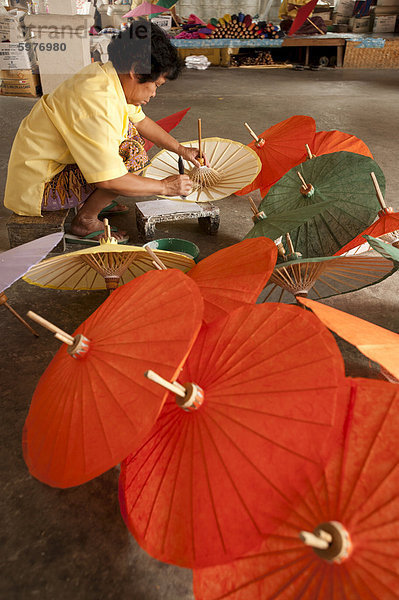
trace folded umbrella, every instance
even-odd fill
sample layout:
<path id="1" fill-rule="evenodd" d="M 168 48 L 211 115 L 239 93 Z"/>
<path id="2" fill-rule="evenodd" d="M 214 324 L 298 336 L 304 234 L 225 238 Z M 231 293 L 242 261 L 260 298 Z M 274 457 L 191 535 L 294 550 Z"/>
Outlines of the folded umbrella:
<path id="1" fill-rule="evenodd" d="M 295 18 L 288 32 L 288 35 L 294 35 L 302 26 L 306 21 L 310 22 L 319 33 L 324 34 L 324 32 L 317 27 L 309 18 L 309 16 L 312 12 L 319 0 L 311 0 L 303 5 L 299 7 Z"/>
<path id="2" fill-rule="evenodd" d="M 262 164 L 262 169 L 256 179 L 235 193 L 239 195 L 244 195 L 259 188 L 262 196 L 266 194 L 270 188 L 274 184 L 286 173 L 292 168 L 307 159 L 306 145 L 312 141 L 316 132 L 316 124 L 312 117 L 300 115 L 296 115 L 278 123 L 257 136 L 247 124 L 245 124 L 254 139 L 249 145 L 258 155 Z"/>
<path id="3" fill-rule="evenodd" d="M 284 521 L 271 517 L 270 533 L 254 551 L 230 564 L 194 571 L 194 593 L 196 600 L 327 600 L 396 600 L 398 595 L 399 551 L 399 455 L 397 445 L 397 432 L 399 425 L 399 389 L 397 385 L 373 380 L 351 379 L 347 393 L 347 413 L 343 429 L 343 439 L 327 464 L 324 475 L 316 484 L 303 488 L 298 487 L 290 492 L 291 513 Z"/>
<path id="4" fill-rule="evenodd" d="M 42 376 L 35 391 L 24 428 L 23 441 L 24 457 L 31 474 L 48 485 L 64 488 L 79 485 L 99 475 L 117 464 L 133 450 L 151 428 L 156 420 L 166 396 L 162 389 L 147 381 L 141 374 L 149 367 L 156 369 L 165 377 L 172 379 L 177 376 L 202 323 L 203 304 L 200 293 L 195 283 L 175 269 L 164 272 L 152 271 L 119 288 L 70 336 L 51 324 L 45 323 L 64 344 L 59 350 Z"/>
<path id="5" fill-rule="evenodd" d="M 316 481 L 320 476 L 320 468 L 336 441 L 334 427 L 336 394 L 343 379 L 343 362 L 333 337 L 315 316 L 294 306 L 270 305 L 241 307 L 228 316 L 203 327 L 175 384 L 165 383 L 179 397 L 170 394 L 157 422 L 139 449 L 123 461 L 120 479 L 120 505 L 125 522 L 141 546 L 157 559 L 187 567 L 212 565 L 228 561 L 259 543 L 269 515 L 284 516 L 286 512 L 285 496 L 288 488 L 302 481 Z M 160 382 L 153 373 L 147 375 Z"/>
<path id="6" fill-rule="evenodd" d="M 304 298 L 298 298 L 299 303 L 309 308 L 324 324 L 328 328 L 354 346 L 362 353 L 370 359 L 378 363 L 395 378 L 399 381 L 399 335 L 394 332 L 327 305 Z"/>
<path id="7" fill-rule="evenodd" d="M 57 244 L 63 237 L 63 232 L 56 232 L 11 249 L 0 254 L 0 305 L 4 306 L 26 327 L 36 336 L 38 336 L 37 332 L 24 320 L 14 308 L 9 305 L 7 295 L 3 292 L 25 274 L 31 266 L 35 264 L 45 257 Z"/>

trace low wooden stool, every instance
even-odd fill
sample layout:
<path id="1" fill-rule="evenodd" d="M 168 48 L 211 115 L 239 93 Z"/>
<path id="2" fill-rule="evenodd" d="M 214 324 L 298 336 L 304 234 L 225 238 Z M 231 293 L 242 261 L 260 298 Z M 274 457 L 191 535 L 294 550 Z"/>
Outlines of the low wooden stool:
<path id="1" fill-rule="evenodd" d="M 41 237 L 57 232 L 64 232 L 64 225 L 70 209 L 55 211 L 45 211 L 42 217 L 26 216 L 21 216 L 13 213 L 6 224 L 9 238 L 10 249 L 20 245 L 34 240 Z M 64 238 L 58 244 L 53 250 L 53 252 L 62 252 L 66 250 Z"/>
<path id="2" fill-rule="evenodd" d="M 155 237 L 155 227 L 157 223 L 180 220 L 184 219 L 197 218 L 200 226 L 203 231 L 210 235 L 215 235 L 218 230 L 220 222 L 220 209 L 210 203 L 193 203 L 158 199 L 154 201 L 137 202 L 135 206 L 137 227 L 140 238 L 146 241 L 152 241 Z"/>

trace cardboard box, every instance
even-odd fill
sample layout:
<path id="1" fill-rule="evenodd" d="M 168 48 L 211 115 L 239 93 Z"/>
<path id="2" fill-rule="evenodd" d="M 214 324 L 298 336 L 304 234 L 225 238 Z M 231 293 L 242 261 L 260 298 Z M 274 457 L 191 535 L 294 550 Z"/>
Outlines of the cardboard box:
<path id="1" fill-rule="evenodd" d="M 355 4 L 355 0 L 339 0 L 339 2 L 336 9 L 336 14 L 343 16 L 351 17 L 353 14 L 353 12 Z"/>
<path id="2" fill-rule="evenodd" d="M 21 70 L 31 70 L 35 63 L 32 44 L 27 41 L 23 40 L 20 42 L 13 43 L 5 42 L 0 42 L 0 70 L 12 70 L 16 69 Z"/>
<path id="3" fill-rule="evenodd" d="M 333 17 L 333 24 L 339 25 L 342 24 L 346 24 L 346 26 L 349 22 L 350 18 L 349 16 L 344 16 L 336 14 L 334 14 Z"/>
<path id="4" fill-rule="evenodd" d="M 350 28 L 353 33 L 365 33 L 369 32 L 370 28 L 370 19 L 369 15 L 364 17 L 352 17 L 350 20 L 349 24 Z"/>
<path id="5" fill-rule="evenodd" d="M 77 7 L 76 0 L 47 0 L 48 12 L 50 14 L 73 15 L 77 15 Z"/>
<path id="6" fill-rule="evenodd" d="M 393 33 L 395 29 L 397 15 L 376 15 L 374 19 L 373 28 L 373 33 Z"/>
<path id="7" fill-rule="evenodd" d="M 39 96 L 41 91 L 39 75 L 35 74 L 30 70 L 0 70 L 1 84 L 1 95 L 13 96 L 34 97 Z"/>
<path id="8" fill-rule="evenodd" d="M 9 11 L 7 15 L 0 14 L 0 42 L 3 41 L 16 42 L 24 38 L 23 18 L 25 14 L 23 11 L 12 10 L 14 11 Z"/>
<path id="9" fill-rule="evenodd" d="M 170 31 L 170 30 L 172 26 L 172 17 L 171 15 L 168 15 L 164 16 L 158 16 L 151 19 L 152 22 L 157 25 L 161 28 L 166 31 Z"/>

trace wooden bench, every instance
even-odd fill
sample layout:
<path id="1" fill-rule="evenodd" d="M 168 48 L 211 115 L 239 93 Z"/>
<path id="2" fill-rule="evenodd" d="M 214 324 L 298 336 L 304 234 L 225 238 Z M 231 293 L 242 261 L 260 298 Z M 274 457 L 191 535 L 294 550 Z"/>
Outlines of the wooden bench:
<path id="1" fill-rule="evenodd" d="M 8 220 L 6 226 L 7 226 L 10 248 L 13 248 L 20 245 L 34 240 L 41 237 L 57 232 L 64 232 L 64 226 L 70 209 L 65 210 L 43 212 L 43 217 L 25 216 L 21 216 L 13 213 Z M 53 250 L 53 252 L 62 252 L 66 250 L 64 237 L 57 246 Z"/>
<path id="2" fill-rule="evenodd" d="M 155 237 L 155 227 L 157 223 L 164 222 L 196 218 L 202 230 L 209 235 L 215 235 L 218 231 L 220 220 L 220 212 L 219 208 L 210 203 L 200 203 L 180 202 L 159 199 L 153 201 L 137 202 L 135 207 L 137 228 L 140 238 L 146 241 L 152 241 Z"/>

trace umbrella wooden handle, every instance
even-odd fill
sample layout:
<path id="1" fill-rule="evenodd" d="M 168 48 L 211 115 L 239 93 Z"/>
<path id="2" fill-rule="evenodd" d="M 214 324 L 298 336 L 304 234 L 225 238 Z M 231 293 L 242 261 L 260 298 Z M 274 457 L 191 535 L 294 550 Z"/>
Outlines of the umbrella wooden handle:
<path id="1" fill-rule="evenodd" d="M 385 202 L 380 188 L 376 177 L 374 172 L 371 172 L 370 175 L 372 179 L 378 200 L 380 204 L 383 209 L 386 209 L 387 207 Z"/>
<path id="2" fill-rule="evenodd" d="M 154 263 L 156 263 L 157 268 L 159 268 L 159 270 L 167 270 L 167 268 L 163 262 L 161 260 L 150 247 L 146 246 L 145 249 L 146 251 L 152 259 Z"/>
<path id="3" fill-rule="evenodd" d="M 4 305 L 25 327 L 36 337 L 39 337 L 39 335 L 19 314 L 13 307 L 9 305 L 7 301 L 7 297 L 5 293 L 1 293 L 0 296 L 0 305 Z"/>
<path id="4" fill-rule="evenodd" d="M 180 384 L 176 382 L 172 383 L 168 381 L 153 371 L 149 370 L 144 373 L 144 376 L 155 383 L 174 393 L 182 398 L 186 398 L 186 392 L 184 387 Z"/>
<path id="5" fill-rule="evenodd" d="M 249 197 L 249 201 L 251 209 L 255 217 L 259 212 L 259 211 L 255 203 L 251 197 Z"/>
<path id="6" fill-rule="evenodd" d="M 308 185 L 304 179 L 302 175 L 298 170 L 297 173 L 297 174 L 303 185 L 303 187 L 307 188 L 308 186 Z"/>
<path id="7" fill-rule="evenodd" d="M 308 154 L 308 158 L 313 160 L 314 156 L 312 153 L 308 144 L 305 144 L 305 147 Z"/>
<path id="8" fill-rule="evenodd" d="M 202 135 L 201 118 L 198 118 L 198 135 L 199 153 L 199 161 L 202 165 L 202 158 L 203 160 L 202 151 Z"/>
<path id="9" fill-rule="evenodd" d="M 59 334 L 69 340 L 70 342 L 74 343 L 74 338 L 64 331 L 45 319 L 39 315 L 32 311 L 28 311 L 27 316 L 50 331 L 55 334 Z"/>
<path id="10" fill-rule="evenodd" d="M 318 31 L 319 31 L 320 34 L 325 35 L 326 33 L 319 28 L 309 17 L 307 17 L 307 21 Z"/>
<path id="11" fill-rule="evenodd" d="M 259 143 L 260 139 L 251 128 L 248 123 L 245 122 L 244 125 L 247 129 L 250 134 L 257 143 L 258 141 Z"/>

